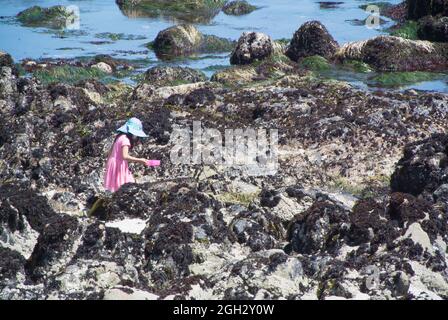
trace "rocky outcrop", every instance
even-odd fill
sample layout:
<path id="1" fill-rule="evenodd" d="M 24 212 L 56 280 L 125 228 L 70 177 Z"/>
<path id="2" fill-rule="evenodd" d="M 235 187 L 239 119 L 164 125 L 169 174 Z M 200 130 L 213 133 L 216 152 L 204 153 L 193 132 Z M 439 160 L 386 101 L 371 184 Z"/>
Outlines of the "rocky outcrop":
<path id="1" fill-rule="evenodd" d="M 218 82 L 227 85 L 232 86 L 247 85 L 255 83 L 258 81 L 274 80 L 282 77 L 288 74 L 294 73 L 304 75 L 306 72 L 302 70 L 298 70 L 297 66 L 292 64 L 291 61 L 284 56 L 277 56 L 278 59 L 274 58 L 267 58 L 258 64 L 240 65 L 234 66 L 215 72 L 212 76 L 210 80 L 214 82 Z"/>
<path id="2" fill-rule="evenodd" d="M 419 22 L 419 24 L 417 32 L 419 39 L 431 41 L 436 42 L 448 42 L 448 17 L 435 18 L 431 16 L 426 16 L 428 17 L 422 18 Z"/>
<path id="3" fill-rule="evenodd" d="M 244 32 L 239 39 L 235 49 L 233 51 L 230 58 L 230 63 L 236 65 L 240 65 L 249 64 L 255 61 L 262 60 L 270 56 L 273 52 L 273 45 L 272 41 L 269 36 L 261 33 L 255 32 Z"/>
<path id="4" fill-rule="evenodd" d="M 184 24 L 182 25 L 174 26 L 161 31 L 158 34 L 152 45 L 157 55 L 161 58 L 168 58 L 196 53 L 204 53 L 230 51 L 233 46 L 233 42 L 227 39 L 209 35 L 204 35 L 195 27 L 192 25 Z"/>
<path id="5" fill-rule="evenodd" d="M 16 92 L 17 90 L 16 79 L 15 73 L 16 75 L 16 68 L 4 67 L 0 67 L 0 98 L 5 99 L 10 99 Z"/>
<path id="6" fill-rule="evenodd" d="M 34 191 L 25 186 L 13 183 L 3 183 L 0 187 L 1 207 L 0 205 L 1 218 L 1 222 L 8 224 L 8 229 L 12 232 L 19 231 L 23 231 L 26 227 L 28 225 L 37 232 L 42 232 L 47 224 L 56 217 L 56 213 L 54 211 L 49 205 L 45 197 L 38 194 Z"/>
<path id="7" fill-rule="evenodd" d="M 238 242 L 246 245 L 250 247 L 252 251 L 256 252 L 261 250 L 272 249 L 278 246 L 278 241 L 285 238 L 285 231 L 279 218 L 267 212 L 259 211 L 248 211 L 239 213 L 230 224 L 232 231 L 236 237 Z"/>
<path id="8" fill-rule="evenodd" d="M 153 211 L 151 208 L 156 204 L 155 195 L 151 192 L 145 192 L 144 188 L 149 186 L 147 185 L 143 188 L 134 184 L 128 184 L 115 193 L 110 197 L 103 199 L 102 204 L 93 212 L 90 213 L 99 219 L 106 221 L 120 219 L 122 219 L 126 217 L 139 218 L 145 219 L 150 217 Z"/>
<path id="9" fill-rule="evenodd" d="M 246 67 L 239 67 L 227 68 L 223 70 L 218 71 L 213 74 L 210 80 L 216 82 L 223 83 L 221 84 L 238 85 L 252 83 L 256 79 L 258 75 L 254 67 L 248 66 Z"/>
<path id="10" fill-rule="evenodd" d="M 14 82 L 15 78 L 18 74 L 18 70 L 13 59 L 10 54 L 0 51 L 0 71 L 3 75 L 0 78 L 0 96 L 5 98 L 10 97 L 14 90 L 15 86 Z"/>
<path id="11" fill-rule="evenodd" d="M 71 10 L 66 7 L 62 6 L 55 6 L 47 8 L 43 8 L 38 6 L 34 6 L 21 12 L 16 16 L 19 22 L 26 26 L 33 27 L 63 28 L 75 22 L 77 18 L 75 13 Z"/>
<path id="12" fill-rule="evenodd" d="M 11 56 L 7 53 L 0 51 L 0 68 L 3 67 L 8 67 L 12 68 L 14 64 L 14 62 Z"/>
<path id="13" fill-rule="evenodd" d="M 391 179 L 391 186 L 393 190 L 412 194 L 416 196 L 423 194 L 427 196 L 433 195 L 436 198 L 444 199 L 447 195 L 445 195 L 445 184 L 448 183 L 447 177 L 448 151 L 447 147 L 448 143 L 448 137 L 445 135 L 436 135 L 425 140 L 408 145 L 405 149 L 403 158 L 397 163 L 397 167 Z"/>
<path id="14" fill-rule="evenodd" d="M 354 275 L 368 274 L 372 266 L 361 261 L 381 261 L 379 268 L 375 267 L 377 272 L 387 265 L 396 271 L 384 279 L 378 278 L 374 290 L 366 281 L 360 291 L 371 295 L 373 290 L 389 291 L 391 296 L 398 298 L 403 297 L 420 299 L 422 294 L 430 287 L 434 288 L 427 279 L 427 274 L 439 270 L 446 270 L 447 264 L 444 252 L 445 246 L 439 247 L 437 241 L 442 241 L 447 225 L 440 210 L 430 202 L 418 199 L 409 194 L 393 193 L 389 196 L 388 203 L 372 199 L 361 200 L 353 208 L 351 212 L 345 211 L 341 206 L 326 200 L 318 200 L 305 212 L 291 221 L 289 237 L 290 243 L 287 248 L 309 255 L 312 262 L 310 270 L 305 267 L 305 273 L 314 274 L 319 271 L 321 284 L 320 297 L 339 296 L 347 298 L 361 298 L 362 294 L 354 288 L 355 284 L 348 279 Z M 446 279 L 439 278 L 437 294 L 445 298 Z M 315 256 L 325 252 L 327 261 L 319 260 L 326 267 L 316 265 Z M 411 291 L 410 284 L 413 280 L 423 283 Z M 382 248 L 387 248 L 388 252 L 387 258 L 382 252 Z M 331 265 L 331 273 L 324 270 Z M 369 275 L 364 279 L 369 282 Z M 429 221 L 425 215 L 431 216 Z M 343 261 L 339 260 L 344 255 Z M 335 273 L 335 268 L 340 271 Z"/>
<path id="15" fill-rule="evenodd" d="M 10 281 L 8 280 L 14 281 L 18 273 L 24 274 L 24 265 L 26 261 L 22 255 L 16 251 L 0 246 L 0 278 L 6 281 Z"/>
<path id="16" fill-rule="evenodd" d="M 338 44 L 329 33 L 325 26 L 323 26 L 319 21 L 310 21 L 305 23 L 295 32 L 287 50 L 286 54 L 291 60 L 296 61 L 302 58 L 310 56 L 319 55 L 326 58 L 331 58 L 339 47 Z"/>
<path id="17" fill-rule="evenodd" d="M 225 4 L 222 10 L 225 14 L 238 16 L 248 14 L 252 12 L 257 9 L 257 7 L 252 5 L 245 0 L 237 0 L 235 1 L 231 1 Z"/>
<path id="18" fill-rule="evenodd" d="M 158 67 L 154 67 L 146 71 L 143 80 L 154 86 L 167 86 L 186 83 L 192 83 L 204 81 L 206 80 L 206 76 L 201 72 L 197 70 L 186 67 L 173 67 L 162 66 Z"/>
<path id="19" fill-rule="evenodd" d="M 34 249 L 25 266 L 25 269 L 30 278 L 34 281 L 40 282 L 62 271 L 70 260 L 76 247 L 76 240 L 80 235 L 79 224 L 76 218 L 63 215 L 56 217 L 48 222 L 41 231 Z"/>
<path id="20" fill-rule="evenodd" d="M 432 43 L 428 41 L 415 40 L 411 40 L 390 36 L 380 36 L 364 41 L 348 43 L 342 46 L 337 52 L 336 57 L 341 60 L 359 60 L 373 67 L 378 71 L 435 71 L 446 70 L 448 66 L 448 62 L 446 52 L 447 47 L 446 44 L 436 43 Z"/>
<path id="21" fill-rule="evenodd" d="M 300 216 L 294 219 L 289 231 L 290 242 L 293 250 L 300 253 L 311 254 L 315 254 L 329 250 L 334 252 L 341 248 L 340 239 L 344 237 L 344 232 L 348 231 L 347 225 L 341 229 L 343 223 L 348 221 L 349 215 L 349 211 L 342 208 L 328 201 L 316 202 L 305 212 L 300 214 Z"/>
<path id="22" fill-rule="evenodd" d="M 190 25 L 181 25 L 168 28 L 159 32 L 155 40 L 153 45 L 156 53 L 166 55 L 175 56 L 180 55 L 189 54 L 195 51 L 200 45 L 202 38 L 202 34 L 194 26 Z"/>
<path id="23" fill-rule="evenodd" d="M 113 298 L 178 299 L 447 299 L 447 184 L 445 180 L 447 96 L 439 93 L 361 91 L 341 82 L 317 79 L 286 57 L 278 55 L 250 65 L 234 66 L 228 72 L 228 79 L 236 79 L 237 70 L 252 70 L 254 77 L 244 86 L 229 86 L 207 81 L 159 87 L 144 82 L 118 95 L 112 95 L 116 87 L 90 80 L 79 83 L 42 85 L 33 79 L 0 72 L 0 81 L 9 83 L 12 90 L 0 98 L 0 299 L 109 299 Z M 175 143 L 171 135 L 177 128 L 191 128 L 192 121 L 201 121 L 202 128 L 247 128 L 248 122 L 259 128 L 278 128 L 279 165 L 275 174 L 239 165 L 171 164 L 170 155 Z M 141 119 L 149 138 L 132 152 L 141 157 L 161 160 L 162 166 L 155 168 L 130 166 L 139 183 L 127 184 L 111 195 L 104 192 L 102 185 L 102 168 L 116 130 L 130 113 Z M 153 80 L 166 71 L 153 69 L 150 73 Z M 94 93 L 103 98 L 95 102 L 90 97 Z M 245 140 L 237 139 L 239 145 L 246 145 Z M 387 179 L 395 171 L 390 185 Z"/>
<path id="24" fill-rule="evenodd" d="M 381 8 L 381 15 L 387 17 L 388 17 L 395 21 L 399 22 L 403 22 L 406 20 L 407 16 L 407 12 L 408 10 L 406 1 L 404 1 L 400 3 L 395 5 L 388 5 L 383 8 Z"/>
<path id="25" fill-rule="evenodd" d="M 439 15 L 448 16 L 448 2 L 445 0 L 428 1 L 424 0 L 407 0 L 407 19 L 417 20 L 423 17 L 430 15 L 434 16 Z"/>
<path id="26" fill-rule="evenodd" d="M 193 23 L 204 23 L 209 21 L 218 14 L 225 3 L 223 0 L 195 0 L 191 1 L 175 0 L 116 0 L 116 2 L 122 12 L 129 17 L 138 17 L 142 16 L 149 17 L 164 17 L 181 21 Z"/>

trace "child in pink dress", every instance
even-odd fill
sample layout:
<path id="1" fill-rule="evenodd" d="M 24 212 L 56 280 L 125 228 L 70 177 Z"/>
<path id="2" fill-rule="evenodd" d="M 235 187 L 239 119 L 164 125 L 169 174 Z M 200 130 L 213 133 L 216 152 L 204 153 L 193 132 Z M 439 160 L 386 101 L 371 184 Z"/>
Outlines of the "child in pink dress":
<path id="1" fill-rule="evenodd" d="M 160 161 L 156 160 L 149 160 L 142 158 L 137 158 L 129 155 L 129 151 L 137 144 L 140 138 L 148 137 L 143 130 L 141 121 L 136 118 L 132 118 L 127 121 L 125 125 L 121 127 L 117 130 L 119 133 L 115 139 L 106 166 L 106 171 L 104 179 L 104 187 L 111 192 L 117 191 L 123 184 L 136 182 L 129 169 L 128 162 L 130 161 L 142 164 L 148 166 L 156 166 L 160 165 Z"/>

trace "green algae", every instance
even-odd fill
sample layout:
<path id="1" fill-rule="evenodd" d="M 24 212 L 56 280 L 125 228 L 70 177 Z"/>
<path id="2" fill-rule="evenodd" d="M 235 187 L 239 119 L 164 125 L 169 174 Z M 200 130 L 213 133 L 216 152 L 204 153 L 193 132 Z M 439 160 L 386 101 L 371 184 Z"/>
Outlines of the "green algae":
<path id="1" fill-rule="evenodd" d="M 62 66 L 52 67 L 47 69 L 41 70 L 37 70 L 33 72 L 33 76 L 45 85 L 53 83 L 60 83 L 73 84 L 83 80 L 93 79 L 100 80 L 107 80 L 109 75 L 96 68 L 87 68 L 70 66 L 66 65 L 67 66 Z"/>

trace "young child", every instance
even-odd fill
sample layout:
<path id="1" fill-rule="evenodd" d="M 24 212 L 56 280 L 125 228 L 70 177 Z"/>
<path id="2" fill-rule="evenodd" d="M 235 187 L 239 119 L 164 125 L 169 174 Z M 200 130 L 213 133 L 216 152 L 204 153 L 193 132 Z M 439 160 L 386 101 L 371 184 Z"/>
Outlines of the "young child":
<path id="1" fill-rule="evenodd" d="M 137 158 L 130 155 L 129 153 L 141 138 L 148 137 L 144 132 L 141 121 L 136 118 L 131 118 L 121 127 L 117 131 L 119 132 L 115 139 L 108 158 L 106 166 L 106 171 L 104 179 L 104 187 L 111 192 L 117 191 L 123 184 L 135 182 L 135 180 L 129 169 L 128 162 L 134 162 L 149 166 L 156 166 L 160 165 L 160 161 L 156 160 L 149 160 L 142 158 Z"/>

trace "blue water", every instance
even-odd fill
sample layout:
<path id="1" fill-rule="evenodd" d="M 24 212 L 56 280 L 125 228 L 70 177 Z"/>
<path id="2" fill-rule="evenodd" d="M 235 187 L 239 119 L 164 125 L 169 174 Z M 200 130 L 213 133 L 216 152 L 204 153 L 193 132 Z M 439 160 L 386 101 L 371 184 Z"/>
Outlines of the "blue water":
<path id="1" fill-rule="evenodd" d="M 153 52 L 143 46 L 154 39 L 159 31 L 177 23 L 165 18 L 130 18 L 123 14 L 113 0 L 0 0 L 0 50 L 10 53 L 16 61 L 28 58 L 34 59 L 45 58 L 72 58 L 102 54 L 108 54 L 120 58 L 144 60 L 144 68 L 167 62 L 159 61 Z M 352 24 L 350 20 L 366 18 L 368 14 L 358 7 L 362 4 L 374 2 L 362 0 L 347 0 L 336 9 L 322 9 L 316 0 L 248 0 L 252 4 L 261 8 L 245 16 L 228 16 L 221 12 L 209 22 L 196 25 L 202 32 L 236 40 L 242 32 L 251 30 L 263 32 L 275 39 L 290 38 L 302 23 L 311 20 L 320 20 L 340 44 L 350 41 L 362 40 L 384 33 L 384 28 L 392 25 L 389 19 L 385 18 L 388 22 L 378 30 Z M 23 27 L 16 23 L 13 18 L 19 12 L 33 5 L 47 6 L 58 5 L 76 5 L 80 11 L 80 29 L 63 38 L 56 33 L 43 28 L 35 28 Z M 202 69 L 209 77 L 213 72 L 213 67 L 229 66 L 229 53 L 199 56 L 192 59 L 183 59 L 168 63 Z M 99 38 L 95 35 L 106 32 L 122 33 L 146 38 L 146 39 L 113 41 Z M 410 86 L 419 89 L 448 92 L 448 86 L 443 79 Z M 109 41 L 101 44 L 94 44 L 95 41 Z M 390 3 L 397 4 L 401 0 L 391 0 Z"/>

